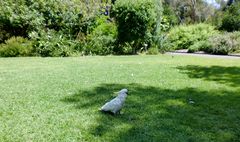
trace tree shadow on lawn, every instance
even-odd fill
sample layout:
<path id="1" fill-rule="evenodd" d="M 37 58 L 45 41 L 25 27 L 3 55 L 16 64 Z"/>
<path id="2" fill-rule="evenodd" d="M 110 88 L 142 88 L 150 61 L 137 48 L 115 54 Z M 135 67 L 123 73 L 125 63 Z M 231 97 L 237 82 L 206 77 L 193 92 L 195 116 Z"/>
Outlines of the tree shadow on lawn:
<path id="1" fill-rule="evenodd" d="M 79 93 L 69 97 L 64 98 L 63 101 L 69 103 L 74 103 L 77 109 L 87 111 L 89 111 L 89 116 L 93 116 L 95 119 L 92 126 L 87 130 L 90 135 L 98 140 L 118 142 L 125 141 L 175 141 L 200 141 L 238 141 L 240 138 L 240 131 L 239 127 L 240 121 L 240 99 L 239 92 L 217 91 L 202 91 L 191 88 L 176 90 L 164 89 L 148 86 L 144 86 L 137 84 L 103 84 L 91 90 L 79 91 Z M 111 99 L 112 93 L 118 91 L 123 88 L 129 89 L 129 95 L 123 109 L 123 114 L 114 116 L 97 111 L 106 101 Z M 195 103 L 190 103 L 191 99 Z"/>
<path id="2" fill-rule="evenodd" d="M 189 66 L 184 66 L 176 67 L 184 73 L 185 73 L 191 78 L 201 78 L 210 81 L 214 81 L 225 84 L 235 87 L 239 87 L 240 85 L 240 67 L 231 67 L 213 66 L 207 67 L 203 66 L 191 65 L 187 65 Z"/>

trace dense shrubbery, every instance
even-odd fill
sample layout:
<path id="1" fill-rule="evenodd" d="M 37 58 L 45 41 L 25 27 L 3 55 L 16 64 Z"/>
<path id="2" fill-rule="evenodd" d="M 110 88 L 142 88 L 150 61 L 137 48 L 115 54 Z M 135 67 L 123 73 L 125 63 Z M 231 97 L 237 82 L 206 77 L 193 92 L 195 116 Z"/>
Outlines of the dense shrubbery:
<path id="1" fill-rule="evenodd" d="M 206 52 L 214 54 L 219 54 L 226 55 L 240 49 L 240 32 L 235 32 L 231 33 L 225 33 L 216 35 L 211 37 L 209 40 L 210 45 L 208 49 L 205 50 Z"/>
<path id="2" fill-rule="evenodd" d="M 178 49 L 188 49 L 188 52 L 192 53 L 193 52 L 202 51 L 213 54 L 221 54 L 225 55 L 235 51 L 239 50 L 240 40 L 240 32 L 226 33 L 219 33 L 221 32 L 215 30 L 214 27 L 206 24 L 197 24 L 193 25 L 185 26 L 186 25 L 176 27 L 171 29 L 168 36 L 167 41 L 164 45 L 170 48 L 175 50 Z"/>
<path id="3" fill-rule="evenodd" d="M 9 57 L 26 56 L 31 56 L 32 54 L 32 42 L 28 40 L 21 37 L 13 37 L 5 41 L 5 44 L 0 44 L 0 57 Z"/>
<path id="4" fill-rule="evenodd" d="M 83 2 L 72 0 L 41 0 L 37 1 L 33 0 L 21 0 L 17 1 L 13 0 L 9 0 L 5 1 L 0 1 L 0 43 L 4 42 L 4 41 L 13 36 L 21 36 L 25 38 L 30 38 L 33 42 L 34 49 L 33 51 L 35 55 L 46 56 L 68 56 L 72 54 L 75 50 L 76 39 L 81 32 L 84 36 L 94 29 L 95 19 L 94 12 L 87 9 Z"/>
<path id="5" fill-rule="evenodd" d="M 203 41 L 198 41 L 196 42 L 188 48 L 188 52 L 191 53 L 198 52 L 199 51 L 203 51 L 208 52 L 208 51 L 211 46 L 210 42 L 207 40 L 201 40 Z"/>
<path id="6" fill-rule="evenodd" d="M 223 34 L 216 30 L 214 26 L 207 24 L 179 25 L 179 16 L 175 9 L 166 1 L 162 7 L 162 1 L 154 0 L 120 0 L 110 7 L 110 3 L 105 1 L 57 0 L 17 0 L 0 1 L 0 43 L 2 43 L 0 47 L 0 56 L 60 56 L 85 55 L 129 54 L 144 52 L 148 54 L 156 54 L 159 52 L 164 52 L 169 50 L 184 49 L 188 49 L 188 52 L 192 52 L 203 51 L 214 54 L 227 54 L 239 49 L 239 32 Z M 220 22 L 222 18 L 217 19 L 217 23 L 221 25 L 221 29 L 229 31 L 240 30 L 239 10 L 240 4 L 236 3 L 231 6 L 226 8 L 228 10 L 220 12 L 223 16 L 222 25 Z M 110 12 L 110 15 L 104 15 Z"/>
<path id="7" fill-rule="evenodd" d="M 53 30 L 49 30 L 47 31 L 43 31 L 39 33 L 34 32 L 30 34 L 31 39 L 33 39 L 33 52 L 37 55 L 45 57 L 50 56 L 55 57 L 59 56 L 63 56 L 63 57 L 72 55 L 74 53 L 74 49 L 76 45 L 76 43 L 74 40 L 70 40 L 70 39 L 64 36 L 64 34 L 59 33 L 55 33 L 57 32 Z"/>
<path id="8" fill-rule="evenodd" d="M 206 24 L 197 24 L 195 25 L 183 25 L 172 28 L 168 34 L 167 41 L 166 41 L 164 46 L 166 46 L 170 48 L 171 49 L 187 49 L 192 46 L 196 43 L 200 41 L 205 41 L 211 36 L 217 33 L 213 26 Z"/>
<path id="9" fill-rule="evenodd" d="M 102 55 L 113 54 L 113 51 L 116 39 L 117 33 L 117 31 L 115 23 L 110 21 L 104 16 L 102 16 L 97 19 L 96 24 L 97 25 L 91 33 L 87 35 L 84 47 L 82 50 L 83 50 L 84 54 L 97 55 Z"/>
<path id="10" fill-rule="evenodd" d="M 191 46 L 188 48 L 188 52 L 192 52 L 203 51 L 207 53 L 214 54 L 222 55 L 226 55 L 235 51 L 239 50 L 240 48 L 240 32 L 235 32 L 229 33 L 223 32 L 225 33 L 221 33 L 211 36 L 208 40 L 200 41 L 195 43 Z"/>
<path id="11" fill-rule="evenodd" d="M 20 36 L 27 37 L 29 33 L 33 31 L 38 32 L 45 29 L 51 29 L 56 31 L 60 31 L 67 35 L 76 36 L 78 32 L 86 30 L 84 26 L 84 21 L 92 17 L 84 17 L 83 10 L 83 6 L 76 1 L 72 0 L 71 1 L 65 0 L 42 0 L 38 1 L 32 0 L 17 0 L 19 1 L 12 0 L 8 0 L 1 2 L 0 7 L 0 21 L 1 29 L 6 31 L 13 36 Z"/>
<path id="12" fill-rule="evenodd" d="M 86 2 L 74 0 L 69 1 L 67 0 L 42 0 L 38 1 L 30 0 L 20 0 L 16 2 L 13 0 L 8 0 L 0 3 L 0 43 L 13 36 L 21 36 L 25 38 L 28 38 L 33 41 L 33 50 L 34 55 L 47 56 L 69 56 L 78 52 L 82 54 L 100 55 L 113 54 L 129 54 L 129 48 L 133 48 L 135 54 L 135 49 L 140 49 L 145 42 L 150 46 L 153 40 L 152 38 L 156 29 L 156 23 L 160 16 L 155 13 L 161 13 L 161 4 L 159 9 L 156 9 L 155 0 L 140 0 L 128 1 L 130 0 L 117 1 L 111 13 L 112 17 L 104 16 L 106 17 L 101 19 L 102 7 L 101 2 L 96 3 L 93 5 L 88 5 L 95 2 Z M 98 5 L 95 10 L 89 6 L 94 6 Z M 116 19 L 117 27 L 115 21 Z"/>

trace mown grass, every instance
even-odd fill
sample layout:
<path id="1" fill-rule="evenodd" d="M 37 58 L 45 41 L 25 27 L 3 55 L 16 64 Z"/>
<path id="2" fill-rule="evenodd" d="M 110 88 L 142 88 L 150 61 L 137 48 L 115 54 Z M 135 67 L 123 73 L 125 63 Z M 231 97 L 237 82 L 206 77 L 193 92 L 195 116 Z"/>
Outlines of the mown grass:
<path id="1" fill-rule="evenodd" d="M 114 142 L 139 141 L 145 141 L 184 142 L 189 141 L 200 142 L 217 141 L 215 142 L 235 141 L 239 141 L 240 137 L 240 59 L 228 59 L 201 57 L 160 55 L 158 56 L 139 56 L 97 57 L 63 58 L 0 58 L 0 141 L 110 141 Z M 116 95 L 116 92 L 123 88 L 128 88 L 130 93 L 128 97 L 124 108 L 121 115 L 114 116 L 105 114 L 99 112 L 98 108 Z"/>

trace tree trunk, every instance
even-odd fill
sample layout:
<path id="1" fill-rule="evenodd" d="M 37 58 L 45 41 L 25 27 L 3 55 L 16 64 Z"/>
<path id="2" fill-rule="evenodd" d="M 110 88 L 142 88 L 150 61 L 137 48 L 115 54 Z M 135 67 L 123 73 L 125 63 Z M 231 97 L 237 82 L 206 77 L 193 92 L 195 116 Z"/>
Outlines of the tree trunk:
<path id="1" fill-rule="evenodd" d="M 191 17 L 194 23 L 197 21 L 196 10 L 196 0 L 191 0 Z"/>

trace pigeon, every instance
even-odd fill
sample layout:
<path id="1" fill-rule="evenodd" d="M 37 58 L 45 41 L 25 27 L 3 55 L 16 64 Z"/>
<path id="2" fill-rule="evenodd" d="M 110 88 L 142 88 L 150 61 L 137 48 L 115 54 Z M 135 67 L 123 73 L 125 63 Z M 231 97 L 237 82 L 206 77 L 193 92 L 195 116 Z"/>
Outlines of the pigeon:
<path id="1" fill-rule="evenodd" d="M 126 89 L 122 89 L 118 94 L 118 96 L 113 99 L 102 106 L 100 110 L 104 112 L 110 112 L 114 114 L 114 115 L 118 113 L 120 114 L 120 112 L 123 106 L 127 96 L 128 92 L 128 90 Z"/>

